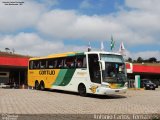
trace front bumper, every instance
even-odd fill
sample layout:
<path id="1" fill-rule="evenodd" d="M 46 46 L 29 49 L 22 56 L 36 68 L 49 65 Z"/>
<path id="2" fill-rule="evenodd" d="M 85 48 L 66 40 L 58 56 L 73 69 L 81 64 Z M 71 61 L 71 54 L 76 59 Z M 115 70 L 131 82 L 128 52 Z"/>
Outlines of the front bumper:
<path id="1" fill-rule="evenodd" d="M 126 93 L 128 88 L 126 87 L 115 89 L 107 88 L 103 87 L 99 87 L 96 92 L 96 94 L 110 95 L 114 94 L 112 95 L 118 94 L 122 94 Z"/>

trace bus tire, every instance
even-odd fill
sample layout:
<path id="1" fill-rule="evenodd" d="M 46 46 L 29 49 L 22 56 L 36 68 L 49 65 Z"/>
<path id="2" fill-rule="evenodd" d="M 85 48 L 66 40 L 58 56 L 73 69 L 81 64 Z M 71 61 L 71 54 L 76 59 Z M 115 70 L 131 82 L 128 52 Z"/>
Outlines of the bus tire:
<path id="1" fill-rule="evenodd" d="M 38 90 L 39 90 L 39 85 L 38 81 L 35 81 L 35 89 Z"/>
<path id="2" fill-rule="evenodd" d="M 41 81 L 40 84 L 40 90 L 44 91 L 45 89 L 45 85 L 43 81 Z"/>
<path id="3" fill-rule="evenodd" d="M 78 92 L 80 96 L 86 97 L 87 96 L 86 89 L 85 85 L 81 83 L 82 84 L 79 84 L 78 88 Z"/>

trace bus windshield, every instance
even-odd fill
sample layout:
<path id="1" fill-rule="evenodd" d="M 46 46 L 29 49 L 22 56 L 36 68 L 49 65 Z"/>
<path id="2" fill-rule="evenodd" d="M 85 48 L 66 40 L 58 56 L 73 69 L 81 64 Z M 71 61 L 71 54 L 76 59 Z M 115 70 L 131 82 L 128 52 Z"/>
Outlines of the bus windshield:
<path id="1" fill-rule="evenodd" d="M 101 54 L 101 60 L 105 61 L 105 70 L 102 71 L 102 82 L 113 83 L 123 83 L 127 81 L 126 71 L 125 69 L 125 65 L 123 57 L 119 55 Z"/>

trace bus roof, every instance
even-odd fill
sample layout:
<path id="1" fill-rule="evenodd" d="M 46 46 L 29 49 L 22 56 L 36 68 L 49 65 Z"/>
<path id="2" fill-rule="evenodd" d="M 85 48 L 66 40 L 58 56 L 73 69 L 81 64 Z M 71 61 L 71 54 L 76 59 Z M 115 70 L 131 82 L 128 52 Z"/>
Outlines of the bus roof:
<path id="1" fill-rule="evenodd" d="M 89 52 L 68 52 L 64 53 L 52 54 L 44 57 L 40 57 L 30 58 L 30 60 L 44 59 L 51 58 L 57 58 L 71 56 L 79 55 L 90 54 L 100 54 L 98 53 L 104 54 L 108 54 L 117 55 L 121 55 L 122 54 L 113 52 L 99 51 L 91 51 Z"/>
<path id="2" fill-rule="evenodd" d="M 57 58 L 71 56 L 80 55 L 84 55 L 84 52 L 68 52 L 64 53 L 52 54 L 44 57 L 40 57 L 30 58 L 30 60 L 42 59 L 51 58 Z"/>
<path id="3" fill-rule="evenodd" d="M 95 54 L 93 53 L 97 54 L 102 53 L 100 54 L 105 54 L 118 55 L 122 55 L 119 53 L 113 52 L 101 51 L 92 51 L 88 52 L 84 52 L 87 54 Z"/>

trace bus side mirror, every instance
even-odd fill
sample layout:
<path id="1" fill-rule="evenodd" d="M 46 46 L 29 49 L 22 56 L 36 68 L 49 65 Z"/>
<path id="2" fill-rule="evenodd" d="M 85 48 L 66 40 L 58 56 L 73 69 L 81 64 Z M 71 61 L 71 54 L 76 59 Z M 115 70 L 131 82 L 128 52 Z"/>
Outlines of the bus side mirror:
<path id="1" fill-rule="evenodd" d="M 102 60 L 99 61 L 101 65 L 101 69 L 104 70 L 105 70 L 105 61 L 100 61 Z"/>

